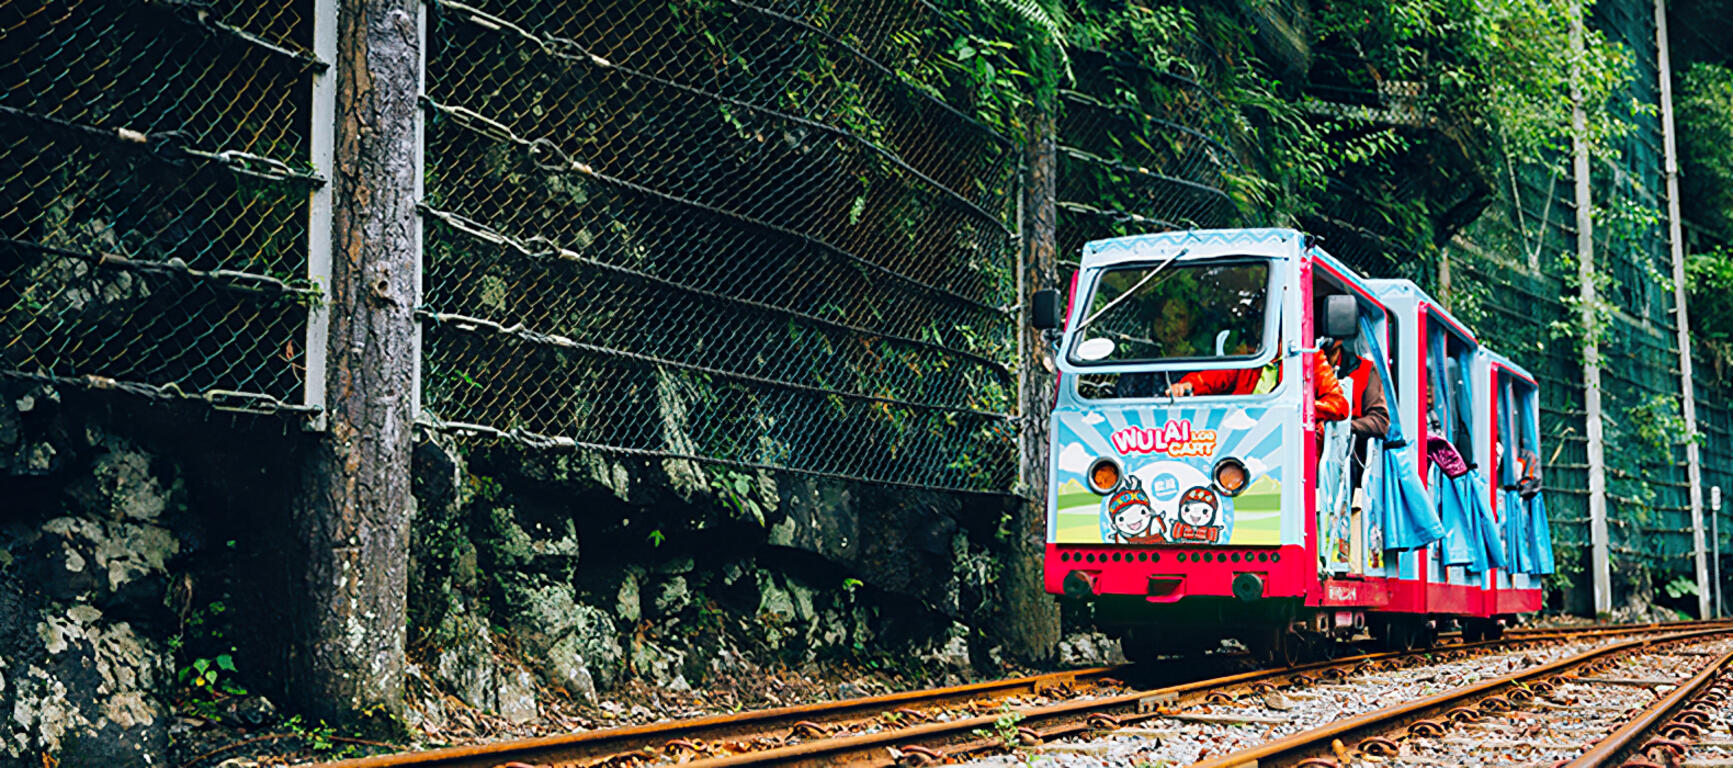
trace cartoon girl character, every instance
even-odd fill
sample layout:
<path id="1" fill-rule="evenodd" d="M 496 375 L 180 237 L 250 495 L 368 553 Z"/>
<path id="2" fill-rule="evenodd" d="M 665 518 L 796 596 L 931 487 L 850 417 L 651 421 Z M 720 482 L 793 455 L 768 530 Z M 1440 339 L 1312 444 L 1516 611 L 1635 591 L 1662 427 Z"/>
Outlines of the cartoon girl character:
<path id="1" fill-rule="evenodd" d="M 1219 503 L 1215 492 L 1205 486 L 1189 488 L 1181 497 L 1178 508 L 1179 520 L 1172 525 L 1172 538 L 1177 542 L 1219 543 L 1222 528 L 1218 523 Z"/>
<path id="2" fill-rule="evenodd" d="M 1164 521 L 1154 513 L 1148 496 L 1135 476 L 1127 477 L 1127 483 L 1107 499 L 1107 511 L 1112 531 L 1112 543 L 1146 544 L 1166 542 Z"/>

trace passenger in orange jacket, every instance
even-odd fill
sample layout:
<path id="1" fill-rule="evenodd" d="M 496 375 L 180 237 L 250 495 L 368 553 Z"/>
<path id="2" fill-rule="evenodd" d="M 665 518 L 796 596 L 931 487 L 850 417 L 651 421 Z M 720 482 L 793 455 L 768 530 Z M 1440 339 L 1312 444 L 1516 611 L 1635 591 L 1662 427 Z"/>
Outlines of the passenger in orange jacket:
<path id="1" fill-rule="evenodd" d="M 1172 397 L 1195 395 L 1238 395 L 1261 394 L 1273 391 L 1280 381 L 1281 361 L 1279 357 L 1263 368 L 1195 371 L 1187 374 L 1169 388 L 1168 393 Z M 1347 419 L 1352 411 L 1333 368 L 1322 353 L 1315 356 L 1315 406 L 1317 419 L 1321 421 L 1337 421 Z"/>

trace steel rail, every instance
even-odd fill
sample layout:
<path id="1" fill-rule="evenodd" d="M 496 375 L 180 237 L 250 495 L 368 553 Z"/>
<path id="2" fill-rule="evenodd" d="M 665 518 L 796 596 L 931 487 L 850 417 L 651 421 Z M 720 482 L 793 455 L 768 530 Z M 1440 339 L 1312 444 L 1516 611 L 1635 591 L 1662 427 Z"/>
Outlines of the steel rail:
<path id="1" fill-rule="evenodd" d="M 389 768 L 435 766 L 442 768 L 490 768 L 511 762 L 530 762 L 538 766 L 588 765 L 599 759 L 651 749 L 660 750 L 670 741 L 701 738 L 707 740 L 736 739 L 788 731 L 803 723 L 826 724 L 918 706 L 938 706 L 1007 697 L 1025 693 L 1037 694 L 1082 683 L 1116 682 L 1112 676 L 1125 670 L 1129 664 L 1064 671 L 994 681 L 774 708 L 735 714 L 709 716 L 505 742 L 391 754 L 316 764 L 321 768 Z"/>
<path id="2" fill-rule="evenodd" d="M 1654 638 L 1642 638 L 1618 642 L 1588 650 L 1580 654 L 1502 676 L 1341 720 L 1256 746 L 1192 764 L 1192 768 L 1243 768 L 1302 763 L 1313 758 L 1331 759 L 1335 752 L 1333 743 L 1354 745 L 1369 737 L 1427 719 L 1428 715 L 1464 705 L 1465 701 L 1491 695 L 1504 688 L 1546 678 L 1629 651 L 1732 632 L 1733 628 L 1721 627 L 1685 631 Z"/>
<path id="3" fill-rule="evenodd" d="M 718 715 L 504 742 L 383 755 L 317 764 L 321 768 L 398 768 L 432 766 L 443 768 L 493 768 L 515 762 L 535 766 L 590 766 L 613 757 L 658 757 L 669 744 L 725 741 L 782 735 L 814 723 L 813 735 L 829 724 L 862 721 L 901 709 L 965 704 L 1091 682 L 1107 682 L 1131 665 L 1074 670 L 988 682 L 770 709 L 730 715 Z M 1364 665 L 1423 658 L 1427 655 L 1507 645 L 1659 631 L 1678 626 L 1705 626 L 1694 621 L 1619 626 L 1595 625 L 1559 628 L 1512 628 L 1499 640 L 1365 654 L 1283 668 L 1252 671 L 1126 694 L 1072 701 L 1021 710 L 1026 736 L 1043 740 L 1090 730 L 1089 722 L 1126 724 L 1160 716 L 1157 708 L 1204 697 L 1302 676 L 1322 676 Z M 970 718 L 826 738 L 718 758 L 688 760 L 686 766 L 767 765 L 827 765 L 854 759 L 892 765 L 891 750 L 913 745 L 919 750 L 939 743 L 954 755 L 990 749 L 1003 743 L 974 736 L 975 729 L 993 730 L 1001 713 Z M 1029 726 L 1039 723 L 1048 727 L 1039 733 Z M 1093 716 L 1107 713 L 1108 722 Z M 1733 621 L 1715 625 L 1733 627 Z"/>
<path id="4" fill-rule="evenodd" d="M 1011 713 L 1019 718 L 1015 725 L 1019 739 L 1031 744 L 1102 727 L 1115 727 L 1162 716 L 1164 712 L 1237 689 L 1258 691 L 1257 685 L 1282 680 L 1290 685 L 1301 685 L 1337 670 L 1347 671 L 1365 664 L 1397 660 L 1422 660 L 1426 655 L 1517 644 L 1545 642 L 1614 633 L 1636 633 L 1655 630 L 1648 627 L 1596 627 L 1574 632 L 1540 632 L 1519 637 L 1439 648 L 1374 653 L 1280 669 L 1267 669 L 1119 695 L 1087 699 L 871 733 L 861 733 L 721 757 L 686 761 L 683 768 L 737 768 L 741 766 L 767 766 L 813 768 L 839 765 L 892 766 L 906 760 L 916 763 L 943 760 L 1002 747 L 1000 720 Z"/>
<path id="5" fill-rule="evenodd" d="M 1682 709 L 1686 703 L 1698 697 L 1718 676 L 1733 667 L 1733 651 L 1728 651 L 1703 668 L 1699 673 L 1677 687 L 1566 765 L 1566 768 L 1587 768 L 1591 766 L 1615 765 L 1639 752 L 1671 752 L 1671 756 L 1655 759 L 1656 763 L 1675 764 L 1684 750 L 1683 743 L 1669 739 L 1658 741 L 1643 738 L 1659 735 L 1674 724 L 1664 722 Z"/>

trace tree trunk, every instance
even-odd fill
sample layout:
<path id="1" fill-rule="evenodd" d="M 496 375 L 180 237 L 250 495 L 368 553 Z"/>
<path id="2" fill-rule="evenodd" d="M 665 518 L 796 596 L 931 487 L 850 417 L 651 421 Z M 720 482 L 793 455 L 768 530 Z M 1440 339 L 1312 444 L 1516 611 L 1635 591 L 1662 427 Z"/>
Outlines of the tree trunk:
<path id="1" fill-rule="evenodd" d="M 1021 474 L 1025 499 L 1014 514 L 1013 549 L 1008 600 L 1010 623 L 1008 636 L 1014 656 L 1037 662 L 1051 657 L 1060 638 L 1059 610 L 1055 597 L 1044 592 L 1043 565 L 1048 485 L 1049 420 L 1056 379 L 1043 333 L 1033 328 L 1031 317 L 1032 294 L 1041 289 L 1057 287 L 1056 242 L 1056 168 L 1055 120 L 1051 104 L 1038 104 L 1027 117 L 1030 130 L 1025 159 L 1026 171 L 1023 194 L 1021 307 L 1019 333 L 1023 334 L 1021 368 L 1022 463 Z"/>
<path id="2" fill-rule="evenodd" d="M 340 0 L 337 27 L 331 283 L 328 291 L 329 335 L 325 377 L 327 430 L 317 438 L 307 461 L 295 521 L 305 569 L 292 615 L 294 633 L 289 666 L 289 695 L 299 710 L 334 721 L 353 721 L 364 714 L 398 714 L 402 706 L 409 523 L 413 508 L 410 472 L 418 348 L 413 310 L 417 302 L 419 230 L 416 215 L 418 149 L 416 97 L 420 84 L 421 44 L 416 0 Z"/>

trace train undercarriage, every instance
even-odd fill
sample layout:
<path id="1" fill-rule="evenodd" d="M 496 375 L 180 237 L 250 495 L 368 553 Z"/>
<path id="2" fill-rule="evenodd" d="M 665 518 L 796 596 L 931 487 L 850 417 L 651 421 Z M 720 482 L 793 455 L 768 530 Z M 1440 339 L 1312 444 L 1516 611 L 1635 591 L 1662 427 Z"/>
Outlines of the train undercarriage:
<path id="1" fill-rule="evenodd" d="M 1433 646 L 1443 632 L 1457 631 L 1465 643 L 1499 639 L 1515 616 L 1484 617 L 1395 613 L 1355 609 L 1306 607 L 1300 599 L 1268 599 L 1249 604 L 1232 598 L 1195 598 L 1180 604 L 1156 607 L 1137 597 L 1104 596 L 1094 601 L 1095 622 L 1120 642 L 1129 661 L 1148 661 L 1166 657 L 1199 655 L 1223 647 L 1223 640 L 1239 644 L 1259 663 L 1291 666 L 1302 663 L 1332 659 L 1350 650 L 1410 650 Z"/>

